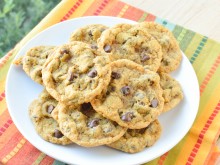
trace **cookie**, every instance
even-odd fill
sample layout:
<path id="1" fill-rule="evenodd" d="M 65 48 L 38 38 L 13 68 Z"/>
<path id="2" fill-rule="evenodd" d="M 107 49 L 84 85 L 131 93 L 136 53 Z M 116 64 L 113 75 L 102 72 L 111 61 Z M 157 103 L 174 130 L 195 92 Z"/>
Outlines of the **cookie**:
<path id="1" fill-rule="evenodd" d="M 23 65 L 23 61 L 22 63 L 23 59 L 23 56 L 22 56 L 18 58 L 13 61 L 13 64 L 16 65 Z"/>
<path id="2" fill-rule="evenodd" d="M 53 54 L 53 58 L 49 58 L 46 62 L 42 71 L 43 78 L 43 82 L 47 90 L 55 99 L 65 103 L 69 105 L 74 104 L 80 104 L 84 102 L 88 102 L 92 100 L 95 96 L 100 94 L 102 90 L 106 87 L 110 80 L 111 68 L 107 65 L 108 61 L 107 57 L 99 56 L 99 51 L 91 49 L 89 45 L 83 42 L 73 41 L 73 42 L 59 46 Z"/>
<path id="3" fill-rule="evenodd" d="M 171 32 L 163 26 L 159 24 L 152 22 L 143 22 L 139 24 L 140 26 L 141 27 L 146 28 L 148 32 L 149 33 L 158 41 L 162 48 L 162 52 L 163 52 L 162 58 L 161 65 L 159 69 L 160 72 L 164 72 L 168 73 L 173 71 L 177 69 L 180 64 L 182 57 L 182 55 L 178 44 L 175 38 Z"/>
<path id="4" fill-rule="evenodd" d="M 87 25 L 81 28 L 77 29 L 72 33 L 70 38 L 70 42 L 73 41 L 79 41 L 84 42 L 90 44 L 92 49 L 96 49 L 98 48 L 97 45 L 97 39 L 101 36 L 102 32 L 108 28 L 108 27 L 101 24 L 90 24 L 92 25 Z"/>
<path id="5" fill-rule="evenodd" d="M 181 87 L 181 86 L 178 81 L 171 77 L 169 74 L 165 73 L 160 73 L 160 83 L 161 87 L 163 90 L 164 105 L 163 112 L 165 112 L 171 110 L 173 108 L 178 105 L 183 98 L 183 93 Z"/>
<path id="6" fill-rule="evenodd" d="M 123 136 L 127 129 L 120 126 L 117 123 L 105 118 L 99 114 L 95 111 L 94 110 L 90 103 L 84 103 L 80 105 L 76 106 L 67 106 L 61 103 L 59 103 L 57 107 L 58 111 L 58 121 L 60 125 L 61 130 L 64 134 L 66 136 L 74 142 L 79 145 L 87 147 L 92 147 L 111 143 L 117 140 L 121 137 Z"/>
<path id="7" fill-rule="evenodd" d="M 52 111 L 53 111 L 56 106 L 58 102 L 54 99 L 44 90 L 40 95 L 38 99 L 35 100 L 30 104 L 29 109 L 29 115 L 31 119 L 38 134 L 45 140 L 52 143 L 65 145 L 68 144 L 73 143 L 65 136 L 64 136 L 60 130 L 58 122 L 51 116 Z"/>
<path id="8" fill-rule="evenodd" d="M 55 48 L 54 46 L 36 46 L 38 47 L 34 47 L 28 50 L 24 56 L 23 55 L 22 62 L 20 62 L 23 66 L 23 70 L 25 71 L 27 75 L 31 77 L 31 79 L 38 83 L 42 85 L 43 84 L 42 79 L 42 68 L 46 60 L 53 52 Z"/>
<path id="9" fill-rule="evenodd" d="M 136 153 L 141 151 L 145 149 L 144 148 L 152 146 L 159 138 L 161 134 L 162 128 L 161 130 L 161 126 L 158 120 L 155 120 L 149 125 L 145 128 L 139 129 L 128 129 L 124 135 L 118 140 L 112 143 L 107 145 L 107 146 L 129 153 Z"/>
<path id="10" fill-rule="evenodd" d="M 135 62 L 143 66 L 144 68 L 149 69 L 153 71 L 157 71 L 160 65 L 162 57 L 162 52 L 161 47 L 157 41 L 157 40 L 152 37 L 147 31 L 146 28 L 142 28 L 136 25 L 124 24 L 119 24 L 115 26 L 104 31 L 98 40 L 98 48 L 102 53 L 108 55 L 111 61 L 114 61 L 120 59 L 127 59 Z"/>
<path id="11" fill-rule="evenodd" d="M 117 122 L 120 125 L 132 129 L 139 129 L 147 127 L 151 122 L 155 120 L 162 111 L 164 103 L 164 100 L 162 96 L 162 90 L 159 83 L 160 79 L 158 74 L 149 70 L 145 70 L 142 66 L 135 63 L 131 61 L 123 59 L 111 63 L 112 71 L 111 76 L 111 80 L 107 88 L 102 96 L 98 97 L 91 101 L 94 109 L 105 117 Z"/>

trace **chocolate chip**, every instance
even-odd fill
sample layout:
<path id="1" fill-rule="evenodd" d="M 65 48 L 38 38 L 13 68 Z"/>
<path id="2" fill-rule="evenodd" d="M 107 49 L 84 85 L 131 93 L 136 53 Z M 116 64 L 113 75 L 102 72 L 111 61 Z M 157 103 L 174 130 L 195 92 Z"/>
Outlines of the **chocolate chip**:
<path id="1" fill-rule="evenodd" d="M 93 109 L 91 103 L 84 103 L 81 105 L 81 109 L 80 109 L 83 114 L 87 116 L 91 116 L 93 112 Z"/>
<path id="2" fill-rule="evenodd" d="M 133 113 L 132 112 L 129 112 L 125 113 L 125 114 L 121 116 L 121 120 L 125 121 L 126 122 L 130 122 L 131 121 L 133 117 Z"/>
<path id="3" fill-rule="evenodd" d="M 54 132 L 54 137 L 59 138 L 63 137 L 65 135 L 61 134 L 63 133 L 61 132 L 57 129 L 55 129 Z"/>
<path id="4" fill-rule="evenodd" d="M 78 75 L 74 73 L 71 73 L 69 76 L 68 80 L 71 81 L 73 81 L 76 77 L 77 79 Z"/>
<path id="5" fill-rule="evenodd" d="M 143 52 L 141 54 L 141 62 L 144 62 L 150 59 L 150 56 Z"/>
<path id="6" fill-rule="evenodd" d="M 118 79 L 122 76 L 118 73 L 113 71 L 111 75 L 112 78 L 114 79 Z"/>
<path id="7" fill-rule="evenodd" d="M 92 128 L 98 126 L 99 124 L 99 119 L 95 118 L 93 120 L 88 123 L 88 127 Z"/>
<path id="8" fill-rule="evenodd" d="M 97 45 L 91 45 L 91 48 L 94 49 L 98 49 Z"/>
<path id="9" fill-rule="evenodd" d="M 81 110 L 89 110 L 93 109 L 91 103 L 83 103 L 81 106 Z"/>
<path id="10" fill-rule="evenodd" d="M 104 50 L 106 53 L 110 53 L 112 49 L 110 45 L 106 45 L 104 46 Z"/>
<path id="11" fill-rule="evenodd" d="M 91 30 L 90 29 L 88 33 L 91 38 L 93 35 Z"/>
<path id="12" fill-rule="evenodd" d="M 53 105 L 49 105 L 47 108 L 47 112 L 50 114 L 51 114 L 55 107 Z"/>
<path id="13" fill-rule="evenodd" d="M 138 131 L 140 134 L 144 134 L 146 130 L 146 128 L 141 128 L 143 129 L 139 129 Z"/>
<path id="14" fill-rule="evenodd" d="M 114 87 L 116 86 L 110 86 L 109 89 L 110 92 L 114 92 L 116 88 Z"/>
<path id="15" fill-rule="evenodd" d="M 63 47 L 60 51 L 61 54 L 69 54 L 69 50 L 68 50 L 64 48 Z"/>
<path id="16" fill-rule="evenodd" d="M 151 107 L 156 108 L 158 105 L 158 100 L 154 98 L 151 102 Z"/>
<path id="17" fill-rule="evenodd" d="M 130 93 L 130 87 L 129 86 L 125 86 L 121 88 L 121 91 L 123 95 L 129 95 Z"/>
<path id="18" fill-rule="evenodd" d="M 91 70 L 87 75 L 92 78 L 96 77 L 97 75 L 97 71 L 95 70 Z"/>
<path id="19" fill-rule="evenodd" d="M 140 105 L 145 106 L 145 103 L 144 102 L 140 102 Z"/>

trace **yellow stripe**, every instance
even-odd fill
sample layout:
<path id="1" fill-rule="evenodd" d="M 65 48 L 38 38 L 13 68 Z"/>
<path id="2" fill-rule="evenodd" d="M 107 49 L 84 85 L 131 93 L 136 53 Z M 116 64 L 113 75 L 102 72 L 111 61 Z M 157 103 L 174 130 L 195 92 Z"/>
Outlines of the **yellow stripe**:
<path id="1" fill-rule="evenodd" d="M 70 17 L 69 19 L 77 17 L 79 17 L 83 16 L 83 15 L 88 9 L 94 1 L 95 0 L 88 0 L 90 1 L 86 1 L 86 3 L 81 3 L 80 5 L 74 12 Z"/>
<path id="2" fill-rule="evenodd" d="M 118 13 L 117 17 L 122 17 L 129 7 L 128 5 L 125 5 L 121 10 L 119 14 Z"/>
<path id="3" fill-rule="evenodd" d="M 21 139 L 20 141 L 14 149 L 7 155 L 2 159 L 2 163 L 5 164 L 19 151 L 26 141 L 25 139 Z"/>

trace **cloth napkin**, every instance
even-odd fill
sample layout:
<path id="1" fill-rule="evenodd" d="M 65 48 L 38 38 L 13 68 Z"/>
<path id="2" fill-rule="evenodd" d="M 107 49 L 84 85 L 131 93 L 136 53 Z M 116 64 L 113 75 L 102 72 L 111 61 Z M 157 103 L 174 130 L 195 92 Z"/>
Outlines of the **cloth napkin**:
<path id="1" fill-rule="evenodd" d="M 143 21 L 154 21 L 163 25 L 172 31 L 180 45 L 181 49 L 186 55 L 193 66 L 197 75 L 200 87 L 200 102 L 199 111 L 192 127 L 184 138 L 173 148 L 165 154 L 146 164 L 163 164 L 167 165 L 174 164 L 213 164 L 220 157 L 220 152 L 216 146 L 216 142 L 219 136 L 220 124 L 220 76 L 220 44 L 211 39 L 177 25 L 171 23 L 167 21 L 133 7 L 120 1 L 114 0 L 62 0 L 34 29 L 17 44 L 13 50 L 12 50 L 0 60 L 0 163 L 12 165 L 29 164 L 40 164 L 44 165 L 51 164 L 60 165 L 64 164 L 44 154 L 33 146 L 23 137 L 14 124 L 8 112 L 5 96 L 5 82 L 8 70 L 16 54 L 23 45 L 38 33 L 48 27 L 59 22 L 65 21 L 72 18 L 93 15 L 101 15 L 121 17 L 140 22 Z"/>

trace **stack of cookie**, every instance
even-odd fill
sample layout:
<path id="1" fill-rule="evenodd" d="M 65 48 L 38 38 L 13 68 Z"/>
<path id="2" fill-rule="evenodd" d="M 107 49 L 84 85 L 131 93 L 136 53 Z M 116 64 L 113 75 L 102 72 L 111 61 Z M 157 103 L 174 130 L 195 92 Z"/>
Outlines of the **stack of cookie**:
<path id="1" fill-rule="evenodd" d="M 178 68 L 181 61 L 181 52 L 177 43 L 171 32 L 162 26 L 152 22 L 144 22 L 133 25 L 127 24 L 119 24 L 112 27 L 107 27 L 103 25 L 89 25 L 76 30 L 72 34 L 68 43 L 58 46 L 39 46 L 29 49 L 26 54 L 13 62 L 18 65 L 22 65 L 24 70 L 31 79 L 45 87 L 44 91 L 40 94 L 38 98 L 32 102 L 29 108 L 29 114 L 37 132 L 44 139 L 49 142 L 63 145 L 74 143 L 86 147 L 92 147 L 101 145 L 105 145 L 129 153 L 135 153 L 141 151 L 146 147 L 153 145 L 158 139 L 161 133 L 161 126 L 157 118 L 161 114 L 172 109 L 182 100 L 183 96 L 180 84 L 168 74 Z"/>

